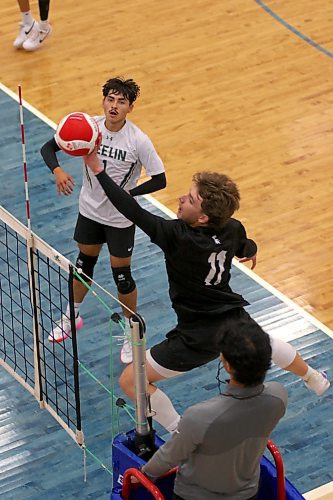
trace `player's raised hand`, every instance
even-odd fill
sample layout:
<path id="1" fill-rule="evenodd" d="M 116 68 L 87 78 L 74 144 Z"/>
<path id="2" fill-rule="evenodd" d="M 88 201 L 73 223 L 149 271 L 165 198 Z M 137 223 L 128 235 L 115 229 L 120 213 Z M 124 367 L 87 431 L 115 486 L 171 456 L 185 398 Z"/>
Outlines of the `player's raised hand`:
<path id="1" fill-rule="evenodd" d="M 59 166 L 55 168 L 53 172 L 55 177 L 56 183 L 56 188 L 59 195 L 63 193 L 66 197 L 67 196 L 71 194 L 75 185 L 75 182 L 71 175 L 70 175 L 66 172 Z"/>
<path id="2" fill-rule="evenodd" d="M 86 166 L 90 168 L 94 174 L 98 174 L 104 170 L 102 165 L 97 155 L 98 148 L 98 144 L 89 155 L 83 157 Z"/>

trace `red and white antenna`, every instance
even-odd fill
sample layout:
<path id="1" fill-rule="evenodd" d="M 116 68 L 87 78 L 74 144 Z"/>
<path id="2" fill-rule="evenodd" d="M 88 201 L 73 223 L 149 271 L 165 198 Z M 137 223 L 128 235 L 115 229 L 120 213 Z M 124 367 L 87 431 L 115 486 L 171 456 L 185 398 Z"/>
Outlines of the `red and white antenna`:
<path id="1" fill-rule="evenodd" d="M 24 121 L 23 116 L 22 93 L 22 89 L 20 83 L 18 86 L 19 101 L 20 119 L 21 134 L 22 150 L 24 172 L 25 196 L 26 200 L 26 209 L 27 223 L 29 231 L 31 230 L 30 209 L 30 205 L 28 187 L 28 177 L 26 157 L 25 138 Z"/>

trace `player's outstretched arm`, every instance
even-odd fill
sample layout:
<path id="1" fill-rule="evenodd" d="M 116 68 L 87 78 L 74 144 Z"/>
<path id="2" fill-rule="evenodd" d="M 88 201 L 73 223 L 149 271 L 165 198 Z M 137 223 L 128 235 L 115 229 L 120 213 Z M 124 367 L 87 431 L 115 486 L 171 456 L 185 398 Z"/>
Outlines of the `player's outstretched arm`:
<path id="1" fill-rule="evenodd" d="M 117 210 L 139 227 L 147 234 L 152 237 L 155 233 L 158 222 L 161 218 L 154 215 L 145 210 L 137 203 L 133 197 L 115 183 L 108 175 L 105 171 L 97 155 L 96 148 L 95 151 L 88 156 L 82 157 L 86 165 L 95 175 L 105 192 L 107 196 Z"/>
<path id="2" fill-rule="evenodd" d="M 56 154 L 60 149 L 56 142 L 54 137 L 42 146 L 41 150 L 41 154 L 46 164 L 53 173 L 55 177 L 56 186 L 58 194 L 70 195 L 72 192 L 75 185 L 74 180 L 71 175 L 64 171 L 59 164 Z"/>

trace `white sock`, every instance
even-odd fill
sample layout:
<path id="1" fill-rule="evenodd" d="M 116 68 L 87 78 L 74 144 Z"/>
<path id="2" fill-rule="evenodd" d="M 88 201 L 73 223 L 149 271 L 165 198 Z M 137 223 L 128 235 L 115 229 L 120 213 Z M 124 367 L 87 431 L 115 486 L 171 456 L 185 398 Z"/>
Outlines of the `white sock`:
<path id="1" fill-rule="evenodd" d="M 30 10 L 26 12 L 22 12 L 21 11 L 22 21 L 25 26 L 29 26 L 29 27 L 33 24 L 34 20 L 33 16 L 32 15 Z"/>
<path id="2" fill-rule="evenodd" d="M 79 315 L 79 310 L 81 303 L 75 303 L 74 301 L 74 307 L 75 317 L 76 319 Z M 69 302 L 66 309 L 66 316 L 70 317 L 70 307 Z"/>
<path id="3" fill-rule="evenodd" d="M 39 26 L 40 30 L 44 31 L 48 31 L 49 27 L 49 23 L 48 20 L 44 20 L 46 21 L 39 21 Z"/>
<path id="4" fill-rule="evenodd" d="M 157 413 L 152 417 L 169 432 L 173 432 L 176 430 L 180 417 L 169 398 L 164 392 L 158 389 L 150 396 L 150 400 L 152 411 Z"/>
<path id="5" fill-rule="evenodd" d="M 308 366 L 308 369 L 305 375 L 301 377 L 304 381 L 307 381 L 313 372 L 317 371 L 312 368 L 313 367 Z"/>

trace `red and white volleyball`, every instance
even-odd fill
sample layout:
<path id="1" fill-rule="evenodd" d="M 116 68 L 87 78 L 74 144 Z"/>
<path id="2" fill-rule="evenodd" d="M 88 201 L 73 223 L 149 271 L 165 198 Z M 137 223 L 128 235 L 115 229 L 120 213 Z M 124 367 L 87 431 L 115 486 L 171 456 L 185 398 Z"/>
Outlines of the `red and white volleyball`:
<path id="1" fill-rule="evenodd" d="M 99 143 L 101 135 L 97 123 L 93 118 L 87 114 L 82 112 L 74 112 L 67 115 L 59 122 L 55 135 L 55 139 L 59 147 L 68 154 L 74 156 L 84 156 L 90 154 L 98 143 Z"/>

